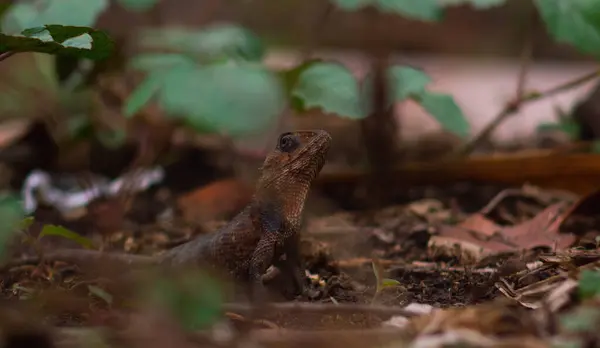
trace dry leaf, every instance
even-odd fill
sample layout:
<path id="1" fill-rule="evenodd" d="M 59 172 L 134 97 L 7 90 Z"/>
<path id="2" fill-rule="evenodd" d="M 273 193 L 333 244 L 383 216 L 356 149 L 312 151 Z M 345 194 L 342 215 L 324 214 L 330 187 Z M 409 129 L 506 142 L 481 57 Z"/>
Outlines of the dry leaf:
<path id="1" fill-rule="evenodd" d="M 480 213 L 473 214 L 462 222 L 456 225 L 442 225 L 438 231 L 438 235 L 431 238 L 429 242 L 430 251 L 436 253 L 449 251 L 453 256 L 457 256 L 454 249 L 458 246 L 463 257 L 468 259 L 479 260 L 487 256 L 499 253 L 511 252 L 538 247 L 550 247 L 560 250 L 569 247 L 575 240 L 575 236 L 571 234 L 559 234 L 559 228 L 565 217 L 564 212 L 567 207 L 567 203 L 561 202 L 550 206 L 528 221 L 512 226 L 500 226 Z"/>

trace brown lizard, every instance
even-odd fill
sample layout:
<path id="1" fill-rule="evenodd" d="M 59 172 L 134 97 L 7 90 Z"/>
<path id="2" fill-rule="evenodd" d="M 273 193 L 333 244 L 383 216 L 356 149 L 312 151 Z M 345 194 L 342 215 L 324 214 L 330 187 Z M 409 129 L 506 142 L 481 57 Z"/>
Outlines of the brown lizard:
<path id="1" fill-rule="evenodd" d="M 311 183 L 317 176 L 324 164 L 331 140 L 330 134 L 322 130 L 282 133 L 278 139 L 276 147 L 267 157 L 261 169 L 261 173 L 251 203 L 227 224 L 213 233 L 202 235 L 188 242 L 169 250 L 159 256 L 149 256 L 120 253 L 105 253 L 92 250 L 70 249 L 57 250 L 43 255 L 44 260 L 58 260 L 79 264 L 101 259 L 134 265 L 145 265 L 156 264 L 169 266 L 194 265 L 203 267 L 210 266 L 227 272 L 236 279 L 262 283 L 262 277 L 271 265 L 275 265 L 283 272 L 292 272 L 296 285 L 303 289 L 302 282 L 303 273 L 300 266 L 298 243 L 302 212 Z M 40 262 L 40 258 L 34 257 L 11 262 L 10 266 Z M 285 260 L 279 261 L 284 254 Z"/>

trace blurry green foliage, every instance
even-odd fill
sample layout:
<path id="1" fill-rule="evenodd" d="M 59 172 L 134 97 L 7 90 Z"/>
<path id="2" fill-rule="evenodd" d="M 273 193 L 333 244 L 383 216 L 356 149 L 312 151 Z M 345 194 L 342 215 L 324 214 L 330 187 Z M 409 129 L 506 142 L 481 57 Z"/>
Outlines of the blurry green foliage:
<path id="1" fill-rule="evenodd" d="M 2 194 L 0 196 L 0 257 L 3 257 L 8 243 L 13 236 L 23 225 L 23 219 L 25 215 L 19 196 L 14 195 Z"/>
<path id="2" fill-rule="evenodd" d="M 40 27 L 51 24 L 59 24 L 65 26 L 69 26 L 90 27 L 94 25 L 99 15 L 107 9 L 109 4 L 109 0 L 39 0 L 35 1 L 21 1 L 14 3 L 5 13 L 1 25 L 2 32 L 9 34 L 15 34 L 20 33 L 24 30 L 30 28 Z"/>
<path id="3" fill-rule="evenodd" d="M 222 307 L 224 300 L 224 294 L 221 284 L 212 277 L 200 271 L 196 271 L 192 273 L 186 272 L 185 274 L 173 277 L 163 278 L 156 278 L 150 284 L 142 287 L 141 299 L 146 302 L 145 305 L 153 305 L 168 311 L 185 329 L 192 330 L 196 330 L 205 328 L 216 321 L 222 314 Z"/>
<path id="4" fill-rule="evenodd" d="M 124 107 L 124 115 L 133 116 L 151 100 L 155 100 L 167 115 L 176 118 L 199 132 L 220 132 L 234 137 L 259 132 L 272 123 L 284 108 L 284 98 L 282 84 L 277 75 L 260 63 L 265 53 L 265 49 L 259 38 L 242 27 L 222 24 L 217 24 L 200 31 L 189 31 L 177 29 L 154 29 L 143 32 L 140 45 L 145 48 L 173 50 L 179 53 L 145 53 L 132 59 L 131 67 L 147 72 L 146 78 L 129 97 Z"/>
<path id="5" fill-rule="evenodd" d="M 141 48 L 175 51 L 186 54 L 205 64 L 227 59 L 259 62 L 265 57 L 266 49 L 260 38 L 250 31 L 238 25 L 220 23 L 208 26 L 200 30 L 190 30 L 175 28 L 154 28 L 146 29 L 141 32 L 139 44 Z"/>
<path id="6" fill-rule="evenodd" d="M 600 293 L 600 271 L 584 270 L 580 273 L 579 286 L 579 296 L 584 299 L 598 296 Z"/>
<path id="7" fill-rule="evenodd" d="M 61 54 L 87 58 L 92 59 L 102 59 L 108 57 L 112 52 L 114 48 L 114 43 L 104 32 L 85 27 L 66 26 L 58 25 L 47 25 L 23 30 L 21 35 L 8 35 L 0 33 L 0 52 L 36 52 L 54 54 Z"/>
<path id="8" fill-rule="evenodd" d="M 285 77 L 286 85 L 290 90 L 293 105 L 297 110 L 302 111 L 312 108 L 319 108 L 326 112 L 355 119 L 363 118 L 370 114 L 371 105 L 372 75 L 367 75 L 361 88 L 358 81 L 348 69 L 340 64 L 331 62 L 314 61 L 310 64 L 303 64 L 301 70 L 294 68 L 290 74 Z M 390 107 L 393 102 L 399 102 L 409 99 L 419 104 L 447 130 L 461 137 L 465 137 L 469 134 L 470 126 L 461 110 L 450 95 L 442 94 L 429 91 L 425 88 L 431 81 L 430 77 L 422 71 L 404 66 L 391 66 L 388 71 L 388 85 L 391 90 L 392 99 L 388 102 Z"/>
<path id="9" fill-rule="evenodd" d="M 152 8 L 157 4 L 159 0 L 118 0 L 118 3 L 122 6 L 128 10 L 136 12 L 141 12 L 146 11 Z"/>
<path id="10" fill-rule="evenodd" d="M 437 21 L 441 19 L 442 15 L 442 8 L 438 0 L 421 0 L 417 1 L 411 0 L 332 0 L 334 4 L 343 9 L 349 11 L 353 11 L 362 9 L 368 6 L 373 6 L 383 12 L 399 14 L 411 18 L 426 21 Z"/>
<path id="11" fill-rule="evenodd" d="M 316 62 L 312 64 L 304 66 L 304 69 L 296 75 L 297 79 L 289 82 L 291 86 L 291 96 L 297 99 L 296 106 L 298 106 L 300 111 L 312 108 L 319 108 L 328 113 L 333 113 L 338 115 L 355 119 L 363 118 L 365 113 L 359 86 L 358 82 L 351 72 L 344 65 L 332 62 Z"/>
<path id="12" fill-rule="evenodd" d="M 61 226 L 52 225 L 48 224 L 43 226 L 42 230 L 38 236 L 38 241 L 45 236 L 59 236 L 68 239 L 77 243 L 83 247 L 87 249 L 93 249 L 93 242 L 89 239 L 80 235 L 79 234 Z"/>
<path id="13" fill-rule="evenodd" d="M 568 43 L 585 53 L 591 54 L 598 58 L 600 55 L 600 1 L 594 0 L 571 0 L 567 1 L 545 0 L 533 0 L 544 22 L 549 33 L 559 42 Z"/>
<path id="14" fill-rule="evenodd" d="M 508 0 L 439 0 L 439 3 L 444 6 L 448 6 L 463 5 L 467 4 L 477 9 L 481 9 L 481 10 L 503 5 Z"/>

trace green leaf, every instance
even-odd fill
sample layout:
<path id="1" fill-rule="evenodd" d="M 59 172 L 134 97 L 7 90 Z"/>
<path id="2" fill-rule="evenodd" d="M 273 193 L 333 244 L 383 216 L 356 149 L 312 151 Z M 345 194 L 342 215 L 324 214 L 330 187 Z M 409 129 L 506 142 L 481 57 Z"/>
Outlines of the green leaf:
<path id="1" fill-rule="evenodd" d="M 39 0 L 37 1 L 19 2 L 11 7 L 4 16 L 2 23 L 2 31 L 7 34 L 14 34 L 19 33 L 27 28 L 40 27 L 50 24 L 59 24 L 65 26 L 90 27 L 94 25 L 99 15 L 107 9 L 109 4 L 109 0 L 88 0 L 84 1 L 76 0 Z"/>
<path id="2" fill-rule="evenodd" d="M 383 278 L 380 285 L 381 289 L 391 287 L 396 287 L 401 285 L 402 284 L 398 281 L 394 279 L 385 278 L 384 280 Z"/>
<path id="3" fill-rule="evenodd" d="M 54 25 L 44 25 L 46 26 L 24 30 L 20 36 L 0 34 L 0 52 L 38 52 L 43 53 L 72 55 L 78 57 L 93 59 L 102 59 L 108 57 L 112 52 L 114 48 L 114 44 L 110 38 L 104 32 L 85 27 L 81 27 Z"/>
<path id="4" fill-rule="evenodd" d="M 595 0 L 571 0 L 567 1 L 547 0 L 534 0 L 535 4 L 545 24 L 546 28 L 558 42 L 571 44 L 583 52 L 595 55 L 600 57 L 600 2 Z"/>
<path id="5" fill-rule="evenodd" d="M 549 131 L 553 131 L 557 130 L 562 132 L 568 135 L 571 140 L 577 140 L 579 136 L 581 127 L 579 123 L 573 120 L 564 119 L 558 122 L 552 123 L 542 123 L 537 127 L 537 131 L 540 132 Z"/>
<path id="6" fill-rule="evenodd" d="M 217 24 L 208 27 L 200 31 L 193 31 L 182 29 L 170 28 L 148 29 L 143 30 L 140 35 L 140 46 L 144 48 L 167 50 L 175 50 L 179 52 L 183 52 L 197 56 L 209 62 L 212 62 L 225 59 L 235 59 L 251 61 L 261 61 L 265 55 L 265 48 L 259 37 L 254 34 L 250 31 L 240 26 L 227 24 Z"/>
<path id="7" fill-rule="evenodd" d="M 354 11 L 359 10 L 367 6 L 372 4 L 375 0 L 331 0 L 335 5 L 344 10 L 349 11 Z"/>
<path id="8" fill-rule="evenodd" d="M 21 220 L 19 227 L 21 230 L 25 230 L 29 228 L 33 223 L 34 221 L 34 217 L 30 216 L 28 216 Z"/>
<path id="9" fill-rule="evenodd" d="M 569 313 L 564 315 L 559 318 L 560 323 L 563 329 L 571 333 L 590 333 L 597 329 L 600 318 L 600 312 L 597 308 L 591 307 L 580 307 Z"/>
<path id="10" fill-rule="evenodd" d="M 20 199 L 14 195 L 2 194 L 0 197 L 0 256 L 4 256 L 5 248 L 15 232 L 17 232 L 23 220 L 25 214 Z"/>
<path id="11" fill-rule="evenodd" d="M 165 73 L 159 72 L 155 72 L 146 77 L 144 81 L 139 85 L 136 88 L 128 97 L 123 107 L 123 114 L 127 117 L 132 117 L 144 107 L 159 91 L 164 81 Z"/>
<path id="12" fill-rule="evenodd" d="M 393 94 L 396 101 L 402 101 L 412 95 L 419 95 L 423 93 L 427 85 L 431 82 L 431 78 L 426 74 L 420 70 L 415 69 L 403 66 L 391 66 L 388 72 L 389 76 L 390 86 L 393 90 Z"/>
<path id="13" fill-rule="evenodd" d="M 275 74 L 260 65 L 244 64 L 240 65 L 232 64 L 214 64 L 203 67 L 197 67 L 179 66 L 172 69 L 165 74 L 162 85 L 158 93 L 157 99 L 160 106 L 168 113 L 184 120 L 186 124 L 201 132 L 221 132 L 234 137 L 257 133 L 269 126 L 276 119 L 283 109 L 284 103 L 283 90 L 280 81 Z"/>
<path id="14" fill-rule="evenodd" d="M 93 249 L 93 242 L 89 239 L 80 235 L 61 226 L 51 225 L 45 225 L 37 238 L 40 239 L 46 236 L 59 236 L 74 241 L 82 246 L 87 249 Z"/>
<path id="15" fill-rule="evenodd" d="M 144 287 L 145 293 L 143 297 L 153 305 L 157 305 L 169 311 L 180 323 L 185 328 L 189 330 L 197 330 L 207 327 L 215 322 L 219 318 L 222 313 L 222 306 L 224 299 L 223 290 L 220 285 L 215 279 L 201 272 L 194 272 L 193 274 L 188 273 L 174 279 L 168 278 L 160 278 Z"/>
<path id="16" fill-rule="evenodd" d="M 437 0 L 376 0 L 377 7 L 383 12 L 399 14 L 407 17 L 424 21 L 437 21 L 441 20 L 443 12 L 441 7 Z"/>
<path id="17" fill-rule="evenodd" d="M 597 296 L 600 292 L 600 272 L 588 270 L 581 271 L 579 282 L 579 295 L 583 298 L 589 298 Z"/>
<path id="18" fill-rule="evenodd" d="M 191 58 L 185 55 L 176 53 L 146 53 L 133 57 L 128 64 L 134 69 L 147 72 L 157 70 L 169 69 L 179 65 L 195 66 L 196 64 Z"/>
<path id="19" fill-rule="evenodd" d="M 343 9 L 349 11 L 354 11 L 362 9 L 370 5 L 374 6 L 382 12 L 399 14 L 414 19 L 426 21 L 439 21 L 442 17 L 442 9 L 438 1 L 440 0 L 421 0 L 417 1 L 411 0 L 332 0 L 334 4 Z"/>
<path id="20" fill-rule="evenodd" d="M 146 11 L 150 9 L 155 6 L 158 2 L 158 0 L 118 0 L 118 3 L 122 6 L 128 10 L 136 12 L 141 12 Z"/>
<path id="21" fill-rule="evenodd" d="M 310 65 L 299 74 L 297 81 L 292 91 L 292 97 L 300 99 L 303 105 L 306 109 L 313 108 L 319 108 L 328 113 L 333 113 L 337 115 L 354 119 L 358 119 L 365 116 L 364 109 L 357 80 L 347 68 L 340 64 L 328 62 L 323 62 Z"/>
<path id="22" fill-rule="evenodd" d="M 110 130 L 105 130 L 96 132 L 96 136 L 99 141 L 107 148 L 112 149 L 116 149 L 122 147 L 125 143 L 127 139 L 127 135 L 125 129 L 112 129 Z"/>
<path id="23" fill-rule="evenodd" d="M 97 286 L 93 285 L 89 285 L 87 286 L 89 293 L 101 299 L 109 305 L 112 305 L 113 301 L 113 296 L 103 289 Z"/>
<path id="24" fill-rule="evenodd" d="M 9 3 L 1 3 L 0 6 L 0 18 L 2 18 L 7 10 L 11 7 L 11 4 Z"/>
<path id="25" fill-rule="evenodd" d="M 412 98 L 418 103 L 432 116 L 437 120 L 444 129 L 455 134 L 460 137 L 468 137 L 470 130 L 470 126 L 462 112 L 462 111 L 455 102 L 452 96 L 444 94 L 429 92 L 425 92 L 420 95 Z"/>
<path id="26" fill-rule="evenodd" d="M 442 6 L 450 6 L 463 5 L 467 4 L 470 5 L 476 9 L 482 10 L 500 6 L 505 4 L 507 0 L 438 0 Z"/>

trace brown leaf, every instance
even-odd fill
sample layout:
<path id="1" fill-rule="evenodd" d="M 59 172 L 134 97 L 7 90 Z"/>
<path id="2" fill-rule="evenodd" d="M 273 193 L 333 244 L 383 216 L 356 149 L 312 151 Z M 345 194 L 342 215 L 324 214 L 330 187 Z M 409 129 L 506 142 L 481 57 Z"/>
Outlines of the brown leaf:
<path id="1" fill-rule="evenodd" d="M 239 180 L 231 179 L 217 181 L 190 192 L 180 197 L 177 202 L 178 207 L 181 211 L 185 221 L 191 223 L 202 223 L 210 220 L 221 219 L 225 219 L 236 213 L 249 202 L 252 196 L 252 189 L 247 185 Z"/>
<path id="2" fill-rule="evenodd" d="M 549 206 L 533 218 L 522 223 L 512 226 L 500 226 L 480 213 L 473 214 L 462 222 L 454 226 L 444 225 L 439 228 L 438 235 L 430 238 L 430 248 L 440 248 L 449 247 L 453 249 L 456 245 L 460 246 L 461 252 L 466 253 L 468 257 L 479 260 L 483 257 L 499 253 L 511 252 L 543 246 L 558 249 L 568 248 L 575 240 L 575 236 L 571 234 L 560 234 L 559 229 L 567 207 L 567 203 L 561 202 Z"/>

